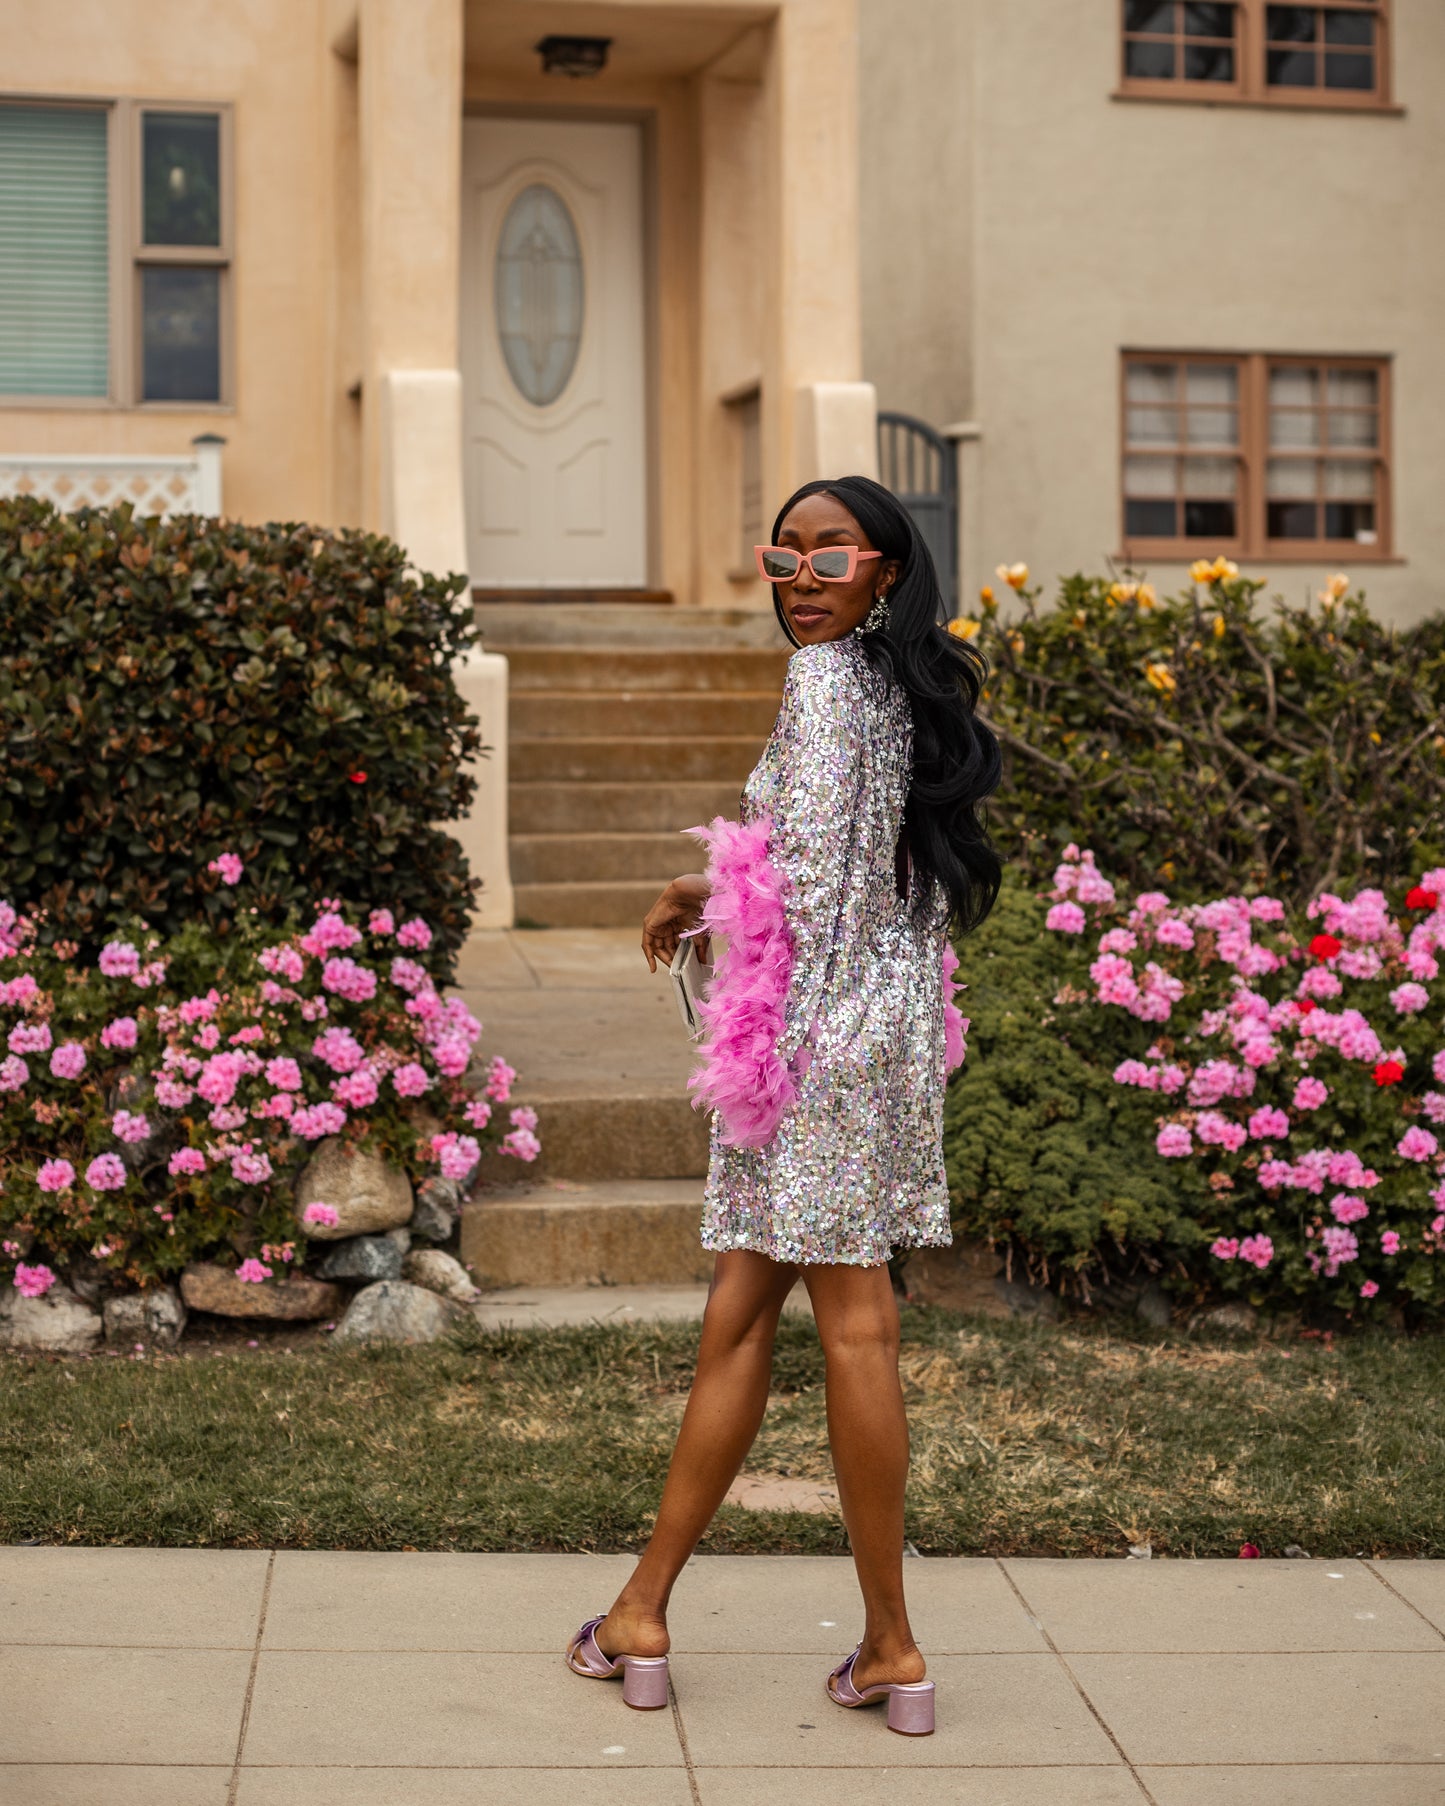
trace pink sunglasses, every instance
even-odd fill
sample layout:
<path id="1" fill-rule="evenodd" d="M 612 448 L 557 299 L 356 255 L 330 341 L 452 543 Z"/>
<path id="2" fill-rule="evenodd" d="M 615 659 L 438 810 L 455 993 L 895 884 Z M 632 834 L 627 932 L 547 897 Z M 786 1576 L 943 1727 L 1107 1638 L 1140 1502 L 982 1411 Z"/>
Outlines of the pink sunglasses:
<path id="1" fill-rule="evenodd" d="M 805 564 L 818 582 L 843 583 L 853 579 L 859 563 L 883 557 L 881 551 L 861 551 L 856 545 L 821 548 L 805 555 L 792 548 L 759 545 L 754 548 L 758 573 L 764 580 L 774 583 L 794 581 Z"/>

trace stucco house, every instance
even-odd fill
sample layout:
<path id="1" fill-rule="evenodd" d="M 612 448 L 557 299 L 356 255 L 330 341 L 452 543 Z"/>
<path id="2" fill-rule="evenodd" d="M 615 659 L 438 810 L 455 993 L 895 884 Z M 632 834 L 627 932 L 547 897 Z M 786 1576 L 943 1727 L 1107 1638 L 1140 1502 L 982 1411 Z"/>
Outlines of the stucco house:
<path id="1" fill-rule="evenodd" d="M 1445 9 L 1431 0 L 772 0 L 250 0 L 8 0 L 0 112 L 0 489 L 37 489 L 66 503 L 132 493 L 142 506 L 372 526 L 398 536 L 420 566 L 461 571 L 511 625 L 559 601 L 704 611 L 767 609 L 747 556 L 777 500 L 800 479 L 847 469 L 872 471 L 912 496 L 964 603 L 1000 560 L 1026 559 L 1039 574 L 1130 561 L 1171 585 L 1195 555 L 1225 553 L 1297 594 L 1343 567 L 1397 620 L 1438 607 L 1445 554 L 1438 423 L 1444 414 Z M 499 911 L 511 911 L 504 839 L 479 856 Z M 504 711 L 504 667 L 481 660 L 472 676 L 487 710 Z"/>

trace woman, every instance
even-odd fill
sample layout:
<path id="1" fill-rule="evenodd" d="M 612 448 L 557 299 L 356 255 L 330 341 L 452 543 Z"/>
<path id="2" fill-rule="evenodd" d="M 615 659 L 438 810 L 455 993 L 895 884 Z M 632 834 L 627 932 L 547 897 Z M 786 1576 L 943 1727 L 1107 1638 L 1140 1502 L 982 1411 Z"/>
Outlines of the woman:
<path id="1" fill-rule="evenodd" d="M 946 1067 L 963 1059 L 963 1026 L 952 1003 L 950 920 L 965 932 L 985 917 L 999 889 L 1000 866 L 976 812 L 999 778 L 998 744 L 973 715 L 984 667 L 972 648 L 937 625 L 941 599 L 932 560 L 904 508 L 875 481 L 854 477 L 806 485 L 784 506 L 757 561 L 794 654 L 775 728 L 742 796 L 741 821 L 694 830 L 710 847 L 709 872 L 676 878 L 647 915 L 641 942 L 650 967 L 672 959 L 683 936 L 721 933 L 727 941 L 704 1013 L 710 1039 L 693 1086 L 714 1112 L 702 1241 L 717 1254 L 694 1380 L 650 1542 L 609 1613 L 582 1626 L 568 1651 L 569 1666 L 592 1678 L 624 1677 L 624 1699 L 639 1708 L 666 1704 L 669 1592 L 740 1468 L 764 1416 L 778 1315 L 799 1275 L 807 1286 L 825 1355 L 828 1436 L 867 1620 L 861 1645 L 827 1679 L 828 1694 L 842 1707 L 888 1701 L 889 1728 L 917 1735 L 933 1730 L 933 1689 L 909 1625 L 902 1580 L 908 1433 L 898 1372 L 899 1318 L 887 1262 L 894 1249 L 951 1242 L 940 1133 Z"/>

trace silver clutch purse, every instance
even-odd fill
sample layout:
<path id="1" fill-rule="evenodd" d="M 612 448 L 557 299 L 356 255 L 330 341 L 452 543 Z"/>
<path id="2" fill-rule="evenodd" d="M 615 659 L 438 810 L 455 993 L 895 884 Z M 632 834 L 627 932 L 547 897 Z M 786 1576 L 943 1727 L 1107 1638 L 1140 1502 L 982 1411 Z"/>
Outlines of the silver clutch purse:
<path id="1" fill-rule="evenodd" d="M 695 1040 L 701 1035 L 704 1027 L 698 1008 L 706 993 L 706 987 L 712 977 L 713 967 L 700 958 L 695 938 L 683 938 L 669 968 L 669 972 L 680 1014 L 688 1034 Z"/>

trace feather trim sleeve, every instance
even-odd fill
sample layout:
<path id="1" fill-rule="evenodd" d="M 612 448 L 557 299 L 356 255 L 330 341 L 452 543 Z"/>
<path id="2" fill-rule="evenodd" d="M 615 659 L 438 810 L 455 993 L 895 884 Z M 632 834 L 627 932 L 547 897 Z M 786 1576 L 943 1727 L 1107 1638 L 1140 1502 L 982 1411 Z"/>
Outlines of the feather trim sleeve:
<path id="1" fill-rule="evenodd" d="M 793 952 L 786 911 L 786 882 L 769 859 L 770 819 L 765 816 L 743 825 L 718 816 L 710 826 L 688 830 L 707 847 L 711 893 L 701 916 L 704 930 L 723 939 L 709 993 L 700 1011 L 708 1036 L 699 1066 L 689 1081 L 696 1107 L 717 1110 L 724 1145 L 755 1148 L 767 1145 L 796 1095 L 795 1077 L 779 1050 L 793 966 Z"/>
<path id="2" fill-rule="evenodd" d="M 944 1003 L 945 1068 L 950 1071 L 961 1065 L 966 1057 L 965 1035 L 969 1026 L 969 1019 L 963 1017 L 954 999 L 960 987 L 953 976 L 959 965 L 958 955 L 949 941 L 945 940 L 942 958 L 942 979 Z"/>

